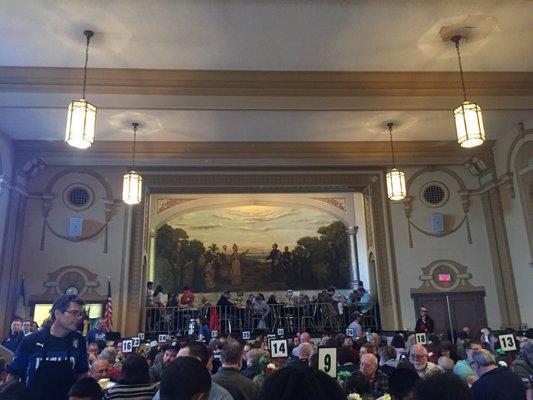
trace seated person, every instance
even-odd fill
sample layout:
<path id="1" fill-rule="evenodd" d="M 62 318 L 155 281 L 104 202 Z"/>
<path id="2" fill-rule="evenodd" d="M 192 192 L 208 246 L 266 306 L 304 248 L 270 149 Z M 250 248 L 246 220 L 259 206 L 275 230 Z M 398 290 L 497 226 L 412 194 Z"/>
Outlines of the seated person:
<path id="1" fill-rule="evenodd" d="M 323 400 L 345 400 L 346 397 L 342 390 L 335 380 L 322 371 L 316 370 L 309 367 L 296 367 L 288 366 L 277 371 L 268 378 L 263 387 L 261 400 L 306 400 L 310 399 Z"/>
<path id="2" fill-rule="evenodd" d="M 68 395 L 70 400 L 100 400 L 102 397 L 102 392 L 100 387 L 98 383 L 92 378 L 88 377 L 89 378 L 83 378 L 74 383 L 69 391 Z"/>
<path id="3" fill-rule="evenodd" d="M 357 365 L 358 355 L 356 350 L 352 347 L 342 347 L 338 349 L 337 358 L 339 366 L 338 368 L 338 372 L 343 371 L 354 372 L 358 370 Z"/>
<path id="4" fill-rule="evenodd" d="M 162 375 L 160 389 L 160 400 L 205 400 L 208 398 L 212 383 L 210 374 L 208 370 L 200 361 L 193 357 L 179 357 L 164 368 Z"/>

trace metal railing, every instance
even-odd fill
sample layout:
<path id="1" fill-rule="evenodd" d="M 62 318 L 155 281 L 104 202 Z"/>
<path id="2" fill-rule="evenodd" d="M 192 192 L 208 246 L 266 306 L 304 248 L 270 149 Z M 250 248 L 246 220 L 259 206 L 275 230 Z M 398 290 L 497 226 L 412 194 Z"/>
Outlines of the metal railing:
<path id="1" fill-rule="evenodd" d="M 377 328 L 379 324 L 376 305 L 368 303 L 350 306 L 345 305 L 339 309 L 336 305 L 329 303 L 312 303 L 304 305 L 272 304 L 268 313 L 262 317 L 253 306 L 240 307 L 236 306 L 208 306 L 199 308 L 169 307 L 145 307 L 145 334 L 154 337 L 158 334 L 165 334 L 173 336 L 191 334 L 191 329 L 199 315 L 206 319 L 211 330 L 215 330 L 220 334 L 232 334 L 244 331 L 257 332 L 269 332 L 276 333 L 278 328 L 282 328 L 287 333 L 295 333 L 305 331 L 312 333 L 321 333 L 325 331 L 336 332 L 344 332 L 351 322 L 356 311 L 362 313 L 361 324 L 364 330 Z"/>

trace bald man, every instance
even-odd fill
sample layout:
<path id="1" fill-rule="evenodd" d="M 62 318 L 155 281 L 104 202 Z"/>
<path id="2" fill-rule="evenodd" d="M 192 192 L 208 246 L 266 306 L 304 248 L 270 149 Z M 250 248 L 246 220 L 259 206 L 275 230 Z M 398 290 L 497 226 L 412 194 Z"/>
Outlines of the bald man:
<path id="1" fill-rule="evenodd" d="M 300 363 L 305 363 L 303 364 L 309 365 L 309 361 L 311 357 L 313 349 L 313 346 L 309 343 L 303 342 L 305 343 L 301 343 L 298 347 L 298 354 L 299 354 L 298 358 Z"/>
<path id="2" fill-rule="evenodd" d="M 299 337 L 300 344 L 303 343 L 309 343 L 311 340 L 311 336 L 307 331 L 306 333 L 305 331 L 301 333 Z M 292 354 L 295 357 L 299 357 L 299 346 L 293 349 Z"/>
<path id="3" fill-rule="evenodd" d="M 373 393 L 376 397 L 380 397 L 388 392 L 388 376 L 384 373 L 378 369 L 378 361 L 375 355 L 371 353 L 361 354 L 360 365 L 360 372 L 370 381 Z"/>
<path id="4" fill-rule="evenodd" d="M 108 359 L 104 357 L 99 357 L 94 360 L 88 373 L 89 377 L 91 377 L 97 381 L 108 377 L 108 373 L 110 366 Z"/>
<path id="5" fill-rule="evenodd" d="M 411 349 L 409 359 L 412 365 L 413 365 L 419 376 L 419 377 L 423 379 L 435 374 L 442 373 L 443 371 L 439 366 L 433 363 L 428 361 L 428 354 L 427 350 L 423 345 L 419 344 L 415 344 Z"/>

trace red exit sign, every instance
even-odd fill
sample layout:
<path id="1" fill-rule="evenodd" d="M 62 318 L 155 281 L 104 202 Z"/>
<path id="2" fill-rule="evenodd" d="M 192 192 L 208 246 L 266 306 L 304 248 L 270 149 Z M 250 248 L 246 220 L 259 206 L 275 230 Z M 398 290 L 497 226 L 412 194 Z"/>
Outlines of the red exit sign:
<path id="1" fill-rule="evenodd" d="M 441 282 L 450 282 L 452 281 L 452 277 L 451 274 L 438 274 L 438 281 Z"/>

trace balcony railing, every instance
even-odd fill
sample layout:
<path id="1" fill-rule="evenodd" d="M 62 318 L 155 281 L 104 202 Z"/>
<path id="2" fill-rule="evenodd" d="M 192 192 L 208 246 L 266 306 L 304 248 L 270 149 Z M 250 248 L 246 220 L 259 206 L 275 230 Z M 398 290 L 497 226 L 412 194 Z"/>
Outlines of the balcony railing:
<path id="1" fill-rule="evenodd" d="M 215 330 L 220 334 L 237 334 L 244 331 L 276 333 L 278 328 L 284 329 L 285 334 L 293 334 L 298 332 L 307 331 L 311 333 L 334 332 L 344 332 L 351 322 L 356 311 L 362 313 L 361 324 L 364 330 L 377 328 L 379 323 L 375 304 L 363 304 L 339 307 L 331 303 L 312 303 L 304 305 L 271 304 L 269 313 L 262 318 L 253 306 L 240 307 L 236 306 L 209 306 L 198 308 L 168 307 L 145 307 L 145 333 L 149 336 L 154 337 L 159 334 L 166 334 L 174 336 L 188 335 L 196 319 L 200 316 L 206 319 L 211 330 Z"/>

